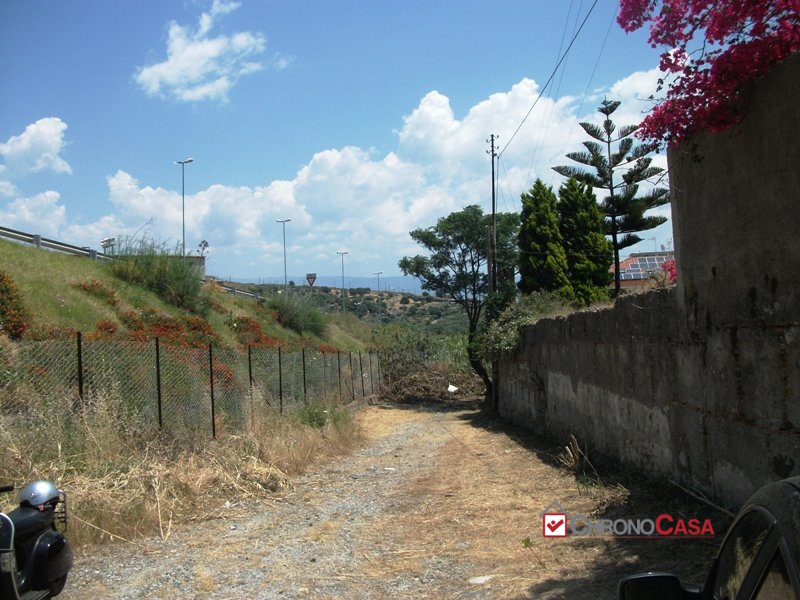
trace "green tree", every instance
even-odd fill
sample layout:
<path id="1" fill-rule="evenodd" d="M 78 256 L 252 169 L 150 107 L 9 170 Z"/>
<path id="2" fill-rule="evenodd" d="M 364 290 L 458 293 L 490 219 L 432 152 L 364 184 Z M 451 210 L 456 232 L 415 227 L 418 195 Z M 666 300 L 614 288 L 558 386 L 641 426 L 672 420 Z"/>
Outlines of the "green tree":
<path id="1" fill-rule="evenodd" d="M 653 228 L 665 222 L 666 217 L 645 216 L 645 212 L 668 202 L 668 190 L 664 188 L 654 188 L 637 198 L 639 184 L 663 172 L 661 168 L 651 166 L 652 158 L 647 156 L 653 149 L 652 145 L 642 144 L 635 146 L 632 136 L 639 126 L 629 125 L 617 128 L 610 118 L 620 105 L 619 101 L 604 100 L 598 110 L 605 118 L 601 127 L 591 123 L 579 124 L 592 139 L 583 143 L 587 151 L 568 153 L 567 157 L 594 170 L 571 166 L 558 166 L 552 168 L 565 177 L 577 179 L 593 188 L 606 189 L 609 195 L 601 201 L 601 210 L 605 218 L 605 234 L 611 236 L 615 270 L 615 296 L 620 292 L 619 251 L 642 240 L 636 233 Z"/>
<path id="2" fill-rule="evenodd" d="M 559 228 L 557 209 L 557 198 L 551 187 L 537 179 L 532 188 L 521 196 L 522 205 L 518 240 L 520 255 L 520 273 L 519 290 L 526 294 L 539 291 L 554 292 L 566 300 L 570 300 L 575 296 L 568 277 L 568 265 Z"/>
<path id="3" fill-rule="evenodd" d="M 558 220 L 568 267 L 568 276 L 578 304 L 587 306 L 592 303 L 608 299 L 608 286 L 610 279 L 609 267 L 612 261 L 612 245 L 604 235 L 603 216 L 597 204 L 596 198 L 589 187 L 571 177 L 559 190 L 558 213 Z"/>
<path id="4" fill-rule="evenodd" d="M 405 275 L 416 276 L 421 282 L 422 288 L 450 298 L 464 309 L 468 317 L 468 358 L 471 367 L 486 385 L 486 398 L 491 398 L 493 382 L 482 361 L 475 340 L 488 289 L 487 263 L 488 259 L 488 229 L 492 223 L 492 215 L 485 215 L 479 206 L 473 205 L 438 219 L 436 226 L 410 231 L 411 237 L 428 251 L 428 256 L 405 257 L 399 261 L 399 266 Z M 498 271 L 508 271 L 509 265 L 512 270 L 516 260 L 513 240 L 516 235 L 519 216 L 513 213 L 498 213 L 496 217 L 497 227 L 496 235 Z"/>

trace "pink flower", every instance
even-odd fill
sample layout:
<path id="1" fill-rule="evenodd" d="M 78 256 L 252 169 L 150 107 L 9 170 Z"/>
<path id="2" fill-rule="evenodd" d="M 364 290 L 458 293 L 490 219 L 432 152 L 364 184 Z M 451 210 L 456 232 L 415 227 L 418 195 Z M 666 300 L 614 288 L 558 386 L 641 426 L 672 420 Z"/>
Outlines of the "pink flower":
<path id="1" fill-rule="evenodd" d="M 674 259 L 669 259 L 663 262 L 661 267 L 663 271 L 667 274 L 667 277 L 670 282 L 673 282 L 677 280 L 677 270 L 676 263 Z"/>
<path id="2" fill-rule="evenodd" d="M 702 131 L 722 131 L 739 121 L 740 97 L 744 86 L 772 69 L 775 65 L 800 49 L 800 0 L 620 0 L 619 24 L 627 31 L 634 31 L 650 21 L 650 42 L 654 47 L 665 46 L 660 65 L 666 75 L 660 86 L 668 88 L 665 97 L 646 117 L 637 133 L 643 139 L 674 145 Z"/>

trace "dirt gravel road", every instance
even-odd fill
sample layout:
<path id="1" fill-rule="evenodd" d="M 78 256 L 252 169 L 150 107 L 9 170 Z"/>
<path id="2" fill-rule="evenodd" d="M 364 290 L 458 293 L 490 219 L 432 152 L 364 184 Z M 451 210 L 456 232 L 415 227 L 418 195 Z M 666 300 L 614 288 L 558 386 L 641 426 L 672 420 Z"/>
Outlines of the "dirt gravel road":
<path id="1" fill-rule="evenodd" d="M 606 536 L 543 538 L 541 514 L 554 500 L 571 513 L 606 518 L 652 517 L 655 509 L 712 518 L 719 534 L 724 533 L 724 518 L 710 508 L 659 489 L 640 493 L 618 485 L 580 485 L 573 476 L 552 465 L 557 446 L 505 428 L 500 422 L 484 415 L 475 403 L 375 404 L 357 414 L 367 437 L 365 444 L 351 455 L 319 467 L 294 481 L 291 490 L 259 503 L 230 498 L 230 508 L 220 510 L 220 518 L 177 528 L 165 541 L 156 539 L 95 549 L 92 556 L 79 556 L 62 597 L 66 600 L 93 598 L 137 599 L 142 598 L 479 598 L 596 599 L 615 598 L 618 578 L 625 573 L 664 568 L 697 578 L 714 550 L 715 541 L 610 539 Z"/>

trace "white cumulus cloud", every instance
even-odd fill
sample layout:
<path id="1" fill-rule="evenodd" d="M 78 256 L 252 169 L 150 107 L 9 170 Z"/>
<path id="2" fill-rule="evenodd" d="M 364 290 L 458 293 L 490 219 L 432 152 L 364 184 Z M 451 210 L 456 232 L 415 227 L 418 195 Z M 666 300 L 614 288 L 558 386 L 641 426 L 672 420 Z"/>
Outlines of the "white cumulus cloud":
<path id="1" fill-rule="evenodd" d="M 620 124 L 637 123 L 650 85 L 655 85 L 656 72 L 634 74 L 582 101 L 573 97 L 539 97 L 541 87 L 532 79 L 522 79 L 507 90 L 491 94 L 461 114 L 456 114 L 447 95 L 434 91 L 424 95 L 400 122 L 396 147 L 383 151 L 353 146 L 322 149 L 312 155 L 292 176 L 254 186 L 212 185 L 186 196 L 183 213 L 181 190 L 149 186 L 121 168 L 107 178 L 109 214 L 85 225 L 67 222 L 57 192 L 48 192 L 0 206 L 0 220 L 24 230 L 50 232 L 58 226 L 66 242 L 97 247 L 98 240 L 108 236 L 146 235 L 172 249 L 182 242 L 182 225 L 185 221 L 187 253 L 195 253 L 201 239 L 212 245 L 207 264 L 209 274 L 247 278 L 272 278 L 283 271 L 282 226 L 275 220 L 290 218 L 286 226 L 288 273 L 337 273 L 341 263 L 337 251 L 348 250 L 347 270 L 354 273 L 395 272 L 398 259 L 421 251 L 408 232 L 434 225 L 437 219 L 476 203 L 487 212 L 491 209 L 491 166 L 486 139 L 492 133 L 499 135 L 496 148 L 504 150 L 498 165 L 497 209 L 502 212 L 519 211 L 519 195 L 528 190 L 537 176 L 557 187 L 564 179 L 552 170 L 553 165 L 570 164 L 565 153 L 580 150 L 586 137 L 578 122 L 598 120 L 596 108 L 605 96 L 623 102 L 613 121 Z M 642 235 L 648 250 L 672 236 L 668 224 Z M 208 32 L 217 14 L 209 14 L 211 22 L 199 28 Z M 669 216 L 669 206 L 652 212 Z M 663 156 L 656 156 L 654 162 L 662 167 Z M 193 92 L 202 97 L 200 86 Z"/>
<path id="2" fill-rule="evenodd" d="M 219 16 L 229 13 L 239 7 L 239 3 L 215 0 L 210 11 L 202 13 L 196 29 L 173 22 L 169 25 L 166 60 L 139 68 L 135 77 L 137 83 L 149 96 L 168 96 L 179 101 L 192 102 L 207 100 L 227 100 L 229 92 L 241 76 L 264 69 L 264 65 L 252 58 L 264 52 L 267 40 L 261 33 L 239 32 L 229 35 L 209 36 Z"/>
<path id="3" fill-rule="evenodd" d="M 68 174 L 72 172 L 70 165 L 60 155 L 65 145 L 64 135 L 68 125 L 58 117 L 48 117 L 41 119 L 27 126 L 22 134 L 10 138 L 5 142 L 0 144 L 0 155 L 5 163 L 0 175 L 8 178 L 46 171 Z"/>
<path id="4" fill-rule="evenodd" d="M 0 165 L 0 195 L 7 196 L 13 196 L 16 192 L 16 187 L 9 181 L 2 179 L 5 168 L 3 165 Z"/>
<path id="5" fill-rule="evenodd" d="M 65 221 L 66 209 L 64 205 L 60 204 L 60 194 L 55 191 L 46 191 L 27 198 L 18 198 L 9 203 L 4 209 L 0 207 L 0 220 L 5 226 L 18 230 L 35 233 L 50 237 L 57 237 Z"/>

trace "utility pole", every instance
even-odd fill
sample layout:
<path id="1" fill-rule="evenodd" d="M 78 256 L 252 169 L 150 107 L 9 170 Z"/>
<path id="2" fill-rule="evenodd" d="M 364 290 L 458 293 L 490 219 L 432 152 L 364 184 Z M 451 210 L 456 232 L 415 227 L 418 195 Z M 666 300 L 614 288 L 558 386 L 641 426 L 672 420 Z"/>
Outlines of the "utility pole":
<path id="1" fill-rule="evenodd" d="M 491 134 L 489 139 L 485 141 L 490 144 L 490 150 L 487 150 L 487 154 L 490 154 L 491 162 L 491 179 L 492 217 L 492 221 L 490 243 L 490 253 L 488 258 L 489 274 L 489 291 L 490 295 L 496 294 L 497 288 L 497 275 L 496 252 L 497 247 L 496 232 L 496 197 L 495 174 L 495 160 L 497 156 L 495 144 L 495 140 L 499 139 L 499 135 Z"/>
<path id="2" fill-rule="evenodd" d="M 493 298 L 497 291 L 497 262 L 496 258 L 497 250 L 496 227 L 496 196 L 495 173 L 495 160 L 497 157 L 495 141 L 500 137 L 492 133 L 487 141 L 490 145 L 490 150 L 486 150 L 491 159 L 491 180 L 492 216 L 491 235 L 489 239 L 490 249 L 490 254 L 488 258 L 489 270 L 489 286 L 490 298 Z M 492 409 L 496 414 L 499 410 L 499 396 L 498 392 L 499 380 L 499 361 L 493 358 L 491 367 L 492 369 L 492 385 L 491 389 Z"/>

